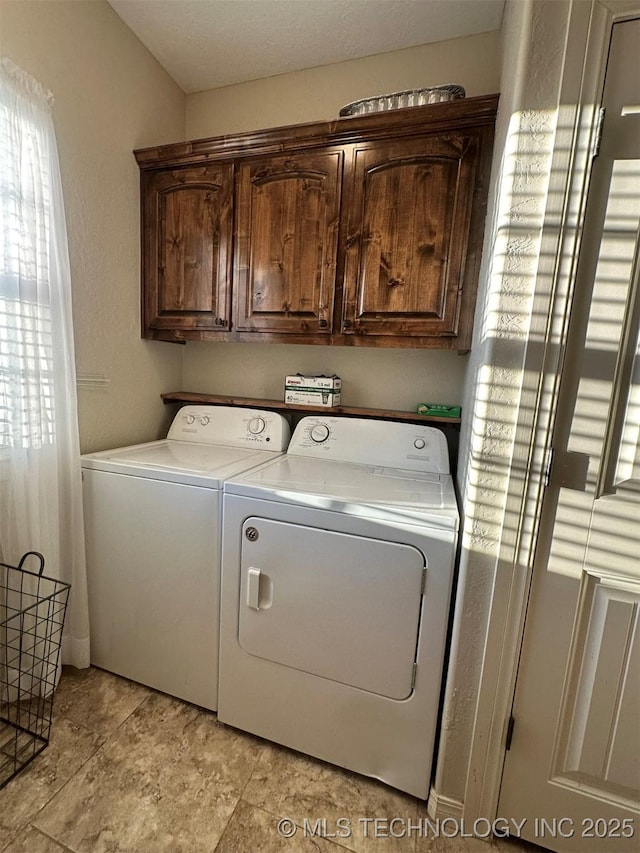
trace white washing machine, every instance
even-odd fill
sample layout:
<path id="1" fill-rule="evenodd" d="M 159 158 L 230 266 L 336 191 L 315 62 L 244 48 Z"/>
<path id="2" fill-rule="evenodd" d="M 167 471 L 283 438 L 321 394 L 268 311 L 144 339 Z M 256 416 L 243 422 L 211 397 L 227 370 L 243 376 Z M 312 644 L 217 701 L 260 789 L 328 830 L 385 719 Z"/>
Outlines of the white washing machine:
<path id="1" fill-rule="evenodd" d="M 288 422 L 277 413 L 232 407 L 186 406 L 177 413 L 166 439 L 82 456 L 91 648 L 91 662 L 97 666 L 214 711 L 217 707 L 219 606 L 222 491 L 224 479 L 252 468 L 285 451 L 290 436 Z"/>
<path id="2" fill-rule="evenodd" d="M 287 454 L 225 483 L 221 602 L 219 720 L 313 756 L 377 779 L 423 799 L 428 795 L 437 720 L 459 518 L 443 432 L 426 426 L 327 416 L 303 418 L 295 429 Z"/>

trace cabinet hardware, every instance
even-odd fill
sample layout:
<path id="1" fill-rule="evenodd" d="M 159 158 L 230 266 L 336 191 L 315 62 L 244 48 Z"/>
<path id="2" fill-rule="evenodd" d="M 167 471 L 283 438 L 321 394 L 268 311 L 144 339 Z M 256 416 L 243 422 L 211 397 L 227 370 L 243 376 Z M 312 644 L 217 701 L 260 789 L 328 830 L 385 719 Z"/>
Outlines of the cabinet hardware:
<path id="1" fill-rule="evenodd" d="M 603 133 L 605 116 L 606 114 L 606 108 L 600 107 L 597 118 L 595 127 L 593 149 L 592 158 L 594 159 L 599 156 Z"/>
<path id="2" fill-rule="evenodd" d="M 547 462 L 544 480 L 545 485 L 553 484 L 558 487 L 584 492 L 587 486 L 588 472 L 590 458 L 588 454 L 568 451 L 559 451 L 552 447 L 547 458 Z"/>
<path id="3" fill-rule="evenodd" d="M 508 721 L 507 728 L 505 744 L 505 750 L 508 751 L 511 749 L 515 720 L 513 716 L 510 716 Z"/>

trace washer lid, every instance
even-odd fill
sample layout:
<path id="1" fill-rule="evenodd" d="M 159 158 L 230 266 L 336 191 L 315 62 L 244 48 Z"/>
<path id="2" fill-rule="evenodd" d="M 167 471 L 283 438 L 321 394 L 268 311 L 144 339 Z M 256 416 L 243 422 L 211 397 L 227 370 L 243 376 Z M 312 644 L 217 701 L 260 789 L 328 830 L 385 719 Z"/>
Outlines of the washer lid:
<path id="1" fill-rule="evenodd" d="M 228 477 L 242 473 L 272 458 L 275 454 L 271 451 L 231 447 L 166 439 L 159 441 L 83 455 L 80 462 L 84 468 L 179 483 L 203 486 L 216 489 L 222 488 L 222 481 Z"/>
<path id="2" fill-rule="evenodd" d="M 457 530 L 459 517 L 451 475 L 411 471 L 396 468 L 356 464 L 290 455 L 285 455 L 225 483 L 225 492 L 261 499 L 271 500 L 380 519 L 391 522 L 419 524 Z"/>

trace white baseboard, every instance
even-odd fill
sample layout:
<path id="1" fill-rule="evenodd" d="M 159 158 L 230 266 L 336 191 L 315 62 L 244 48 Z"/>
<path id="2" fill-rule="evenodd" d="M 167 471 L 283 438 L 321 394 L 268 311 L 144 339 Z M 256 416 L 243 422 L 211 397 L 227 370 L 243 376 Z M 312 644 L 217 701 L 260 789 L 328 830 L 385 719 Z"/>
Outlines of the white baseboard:
<path id="1" fill-rule="evenodd" d="M 434 820 L 438 819 L 451 818 L 462 821 L 464 805 L 462 801 L 441 795 L 440 795 L 431 787 L 427 804 L 427 811 L 430 819 Z"/>

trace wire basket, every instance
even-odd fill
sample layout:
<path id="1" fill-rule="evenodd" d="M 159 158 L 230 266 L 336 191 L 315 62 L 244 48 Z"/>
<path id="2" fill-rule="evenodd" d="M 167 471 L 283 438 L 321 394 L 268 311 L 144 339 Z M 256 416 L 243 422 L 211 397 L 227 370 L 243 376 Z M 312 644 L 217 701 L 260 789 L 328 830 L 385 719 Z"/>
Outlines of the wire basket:
<path id="1" fill-rule="evenodd" d="M 44 559 L 38 552 L 31 551 L 24 554 L 17 567 L 0 563 L 0 790 L 48 745 L 52 720 L 53 698 L 56 682 L 62 634 L 70 584 L 43 575 Z M 31 571 L 25 568 L 26 560 L 39 561 L 39 571 Z"/>

